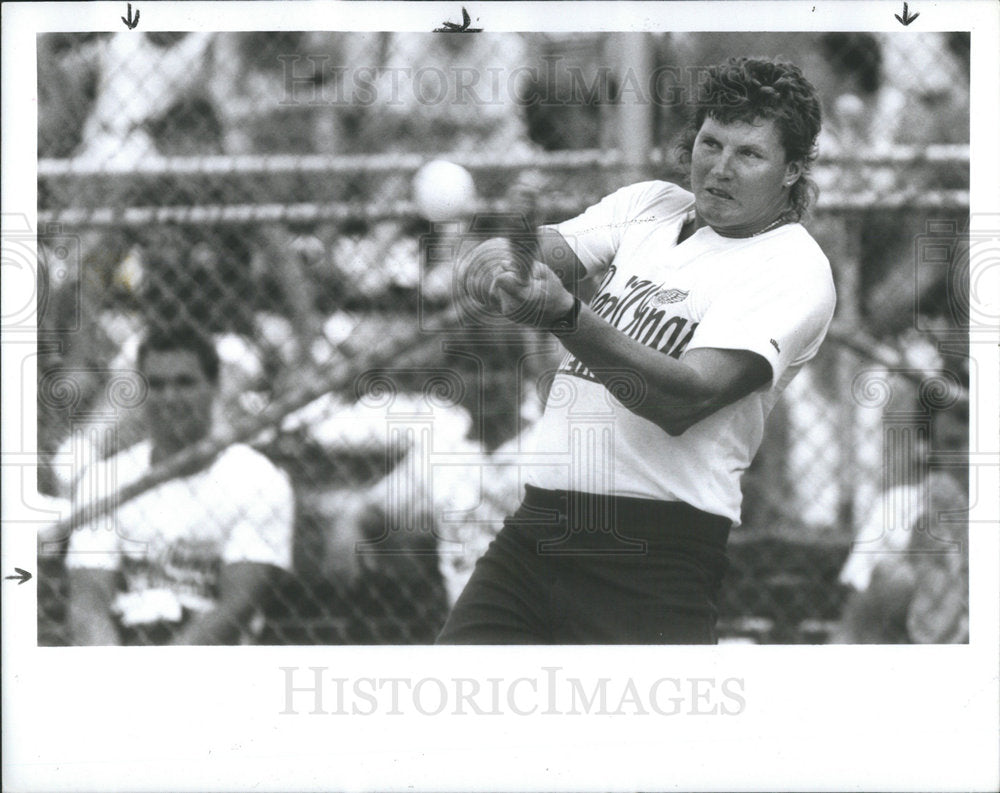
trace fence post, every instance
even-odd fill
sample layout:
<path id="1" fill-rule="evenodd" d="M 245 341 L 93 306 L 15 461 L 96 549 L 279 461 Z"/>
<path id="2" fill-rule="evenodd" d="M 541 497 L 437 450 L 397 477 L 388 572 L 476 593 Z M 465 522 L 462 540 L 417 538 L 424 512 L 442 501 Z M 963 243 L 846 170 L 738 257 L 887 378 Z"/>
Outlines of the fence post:
<path id="1" fill-rule="evenodd" d="M 625 164 L 622 175 L 625 184 L 648 179 L 654 146 L 654 107 L 649 88 L 654 66 L 653 39 L 650 33 L 613 33 L 608 40 L 609 53 L 615 60 L 615 74 L 617 82 L 616 101 L 614 107 L 615 145 L 624 154 Z"/>
<path id="2" fill-rule="evenodd" d="M 838 352 L 836 381 L 839 394 L 839 422 L 844 431 L 840 433 L 839 463 L 838 525 L 852 538 L 855 533 L 855 496 L 857 489 L 856 452 L 857 408 L 853 395 L 853 381 L 856 368 L 854 352 L 843 346 Z M 837 305 L 838 323 L 848 332 L 861 326 L 860 286 L 861 250 L 860 230 L 857 216 L 847 211 L 837 215 L 837 249 L 830 258 L 834 263 L 837 280 Z"/>

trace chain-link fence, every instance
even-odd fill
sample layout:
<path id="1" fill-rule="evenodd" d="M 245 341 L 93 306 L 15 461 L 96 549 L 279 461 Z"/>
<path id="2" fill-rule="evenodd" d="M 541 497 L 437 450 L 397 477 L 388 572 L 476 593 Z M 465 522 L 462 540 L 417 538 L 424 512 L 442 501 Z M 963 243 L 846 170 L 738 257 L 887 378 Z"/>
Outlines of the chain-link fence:
<path id="1" fill-rule="evenodd" d="M 116 539 L 104 596 L 122 634 L 134 641 L 167 641 L 181 624 L 210 616 L 233 561 L 267 561 L 273 570 L 250 608 L 236 609 L 242 641 L 265 643 L 407 643 L 432 641 L 477 558 L 521 495 L 520 459 L 561 349 L 553 338 L 530 330 L 484 327 L 455 314 L 448 253 L 474 223 L 553 222 L 570 217 L 612 190 L 642 178 L 685 179 L 672 147 L 701 68 L 735 54 L 781 56 L 799 64 L 821 94 L 825 122 L 814 176 L 823 192 L 807 226 L 833 264 L 839 297 L 834 327 L 820 355 L 798 375 L 772 416 L 761 451 L 744 480 L 744 519 L 730 542 L 731 567 L 720 604 L 722 637 L 767 642 L 854 640 L 837 627 L 850 596 L 868 587 L 881 552 L 913 559 L 916 539 L 936 536 L 940 512 L 952 514 L 951 537 L 963 538 L 962 499 L 938 503 L 941 476 L 964 490 L 966 360 L 963 249 L 968 212 L 969 38 L 967 34 L 583 34 L 131 33 L 49 34 L 38 37 L 39 81 L 39 490 L 77 511 L 97 494 L 122 503 L 117 509 L 50 528 L 40 534 L 39 644 L 73 643 L 87 609 L 69 595 L 77 559 L 89 558 L 73 536 L 100 531 Z M 184 323 L 210 336 L 220 360 L 218 380 L 203 396 L 211 435 L 171 469 L 156 465 L 154 393 L 171 385 L 136 373 L 140 341 L 148 331 Z M 412 195 L 413 176 L 431 159 L 449 160 L 433 188 L 465 195 L 458 210 L 441 218 Z M 131 601 L 116 592 L 122 578 L 155 594 Z M 967 610 L 961 563 L 946 578 Z M 895 640 L 946 640 L 911 627 Z M 274 492 L 279 481 L 290 482 L 292 513 Z M 908 618 L 890 610 L 867 616 L 868 624 Z M 221 465 L 247 446 L 242 463 Z"/>

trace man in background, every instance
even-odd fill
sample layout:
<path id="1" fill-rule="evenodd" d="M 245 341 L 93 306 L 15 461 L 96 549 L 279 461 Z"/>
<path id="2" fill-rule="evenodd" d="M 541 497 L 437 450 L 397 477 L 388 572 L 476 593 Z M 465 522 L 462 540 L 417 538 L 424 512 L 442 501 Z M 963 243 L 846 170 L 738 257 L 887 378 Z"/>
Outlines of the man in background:
<path id="1" fill-rule="evenodd" d="M 146 644 L 233 644 L 245 639 L 252 619 L 273 587 L 278 571 L 292 569 L 293 496 L 288 477 L 263 456 L 244 444 L 228 446 L 213 462 L 197 467 L 130 500 L 106 517 L 95 519 L 73 530 L 67 556 L 70 593 L 68 618 L 73 642 L 86 645 Z M 138 349 L 138 367 L 149 388 L 144 410 L 148 439 L 90 467 L 80 479 L 75 494 L 76 510 L 137 480 L 156 465 L 210 436 L 213 406 L 218 392 L 219 357 L 212 343 L 193 328 L 182 326 L 151 330 Z"/>
<path id="2" fill-rule="evenodd" d="M 967 643 L 969 638 L 968 507 L 967 468 L 931 466 L 932 448 L 962 457 L 967 451 L 968 414 L 964 408 L 934 411 L 930 439 L 916 438 L 911 457 L 894 461 L 902 479 L 882 493 L 857 535 L 850 554 L 840 574 L 840 580 L 849 590 L 840 622 L 831 639 L 835 643 L 872 644 L 923 643 Z"/>

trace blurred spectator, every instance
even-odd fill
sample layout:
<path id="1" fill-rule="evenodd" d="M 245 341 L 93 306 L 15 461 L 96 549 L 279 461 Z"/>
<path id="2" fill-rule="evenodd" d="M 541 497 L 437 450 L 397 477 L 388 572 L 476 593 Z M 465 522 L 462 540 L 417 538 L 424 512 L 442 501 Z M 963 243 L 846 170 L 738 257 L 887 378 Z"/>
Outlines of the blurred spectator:
<path id="1" fill-rule="evenodd" d="M 428 500 L 432 477 L 437 488 L 441 461 L 453 460 L 449 455 L 474 453 L 476 447 L 465 440 L 469 417 L 459 408 L 431 400 L 409 388 L 408 373 L 375 370 L 362 374 L 358 384 L 371 391 L 351 405 L 329 394 L 286 417 L 281 429 L 288 442 L 298 436 L 300 467 L 312 456 L 316 461 L 299 481 L 304 487 L 302 506 L 308 517 L 307 535 L 299 538 L 313 546 L 312 559 L 303 559 L 312 590 L 326 592 L 328 615 L 347 614 L 342 640 L 351 643 L 430 643 L 443 623 L 447 607 L 444 586 L 438 567 L 438 553 Z M 410 377 L 422 375 L 415 368 Z"/>
<path id="2" fill-rule="evenodd" d="M 546 34 L 533 34 L 529 37 L 532 69 L 526 71 L 522 84 L 517 87 L 531 141 L 547 151 L 598 148 L 608 136 L 608 130 L 602 127 L 602 107 L 612 104 L 615 83 L 606 66 L 609 56 L 605 43 L 607 34 L 574 35 Z"/>
<path id="3" fill-rule="evenodd" d="M 44 435 L 51 450 L 72 451 L 72 443 L 96 444 L 91 450 L 76 448 L 75 454 L 103 458 L 146 438 L 147 427 L 141 410 L 117 403 L 102 385 L 110 378 L 131 378 L 136 389 L 140 387 L 135 371 L 136 353 L 145 328 L 160 328 L 183 322 L 211 335 L 222 362 L 212 431 L 218 436 L 259 413 L 274 392 L 284 390 L 315 336 L 321 318 L 307 304 L 312 295 L 295 247 L 284 248 L 270 237 L 263 266 L 277 279 L 267 290 L 258 284 L 266 283 L 253 268 L 251 246 L 237 229 L 202 230 L 161 224 L 136 235 L 137 243 L 122 256 L 101 305 L 86 300 L 81 308 L 83 332 L 65 334 L 70 340 L 61 356 L 49 356 L 41 366 L 42 374 L 70 366 L 69 374 L 81 381 L 81 398 L 74 415 L 46 408 Z M 68 494 L 74 484 L 64 468 L 61 480 L 50 488 L 52 493 Z M 107 425 L 111 416 L 115 432 L 94 437 L 86 428 Z M 78 294 L 65 287 L 56 295 L 54 310 Z M 290 323 L 277 313 L 263 310 L 275 306 L 295 319 Z M 79 432 L 70 438 L 71 424 Z"/>
<path id="4" fill-rule="evenodd" d="M 68 157 L 80 146 L 83 136 L 83 121 L 89 113 L 97 95 L 101 71 L 102 54 L 112 33 L 57 33 L 37 36 L 38 58 L 38 157 Z"/>
<path id="5" fill-rule="evenodd" d="M 108 168 L 128 169 L 144 158 L 157 153 L 154 126 L 162 131 L 172 129 L 172 123 L 188 121 L 170 113 L 171 108 L 189 106 L 191 91 L 198 90 L 205 77 L 206 56 L 213 37 L 212 33 L 142 33 L 126 32 L 112 36 L 102 51 L 99 79 L 92 108 L 83 127 L 82 144 L 76 155 L 87 161 Z"/>
<path id="6" fill-rule="evenodd" d="M 160 485 L 122 505 L 111 518 L 93 520 L 72 532 L 66 561 L 70 582 L 69 624 L 75 644 L 232 644 L 247 636 L 253 616 L 262 608 L 279 571 L 291 568 L 293 499 L 289 479 L 265 458 L 245 445 L 232 445 L 213 462 Z M 76 490 L 77 509 L 134 482 L 154 466 L 206 438 L 211 432 L 212 408 L 218 392 L 219 360 L 212 343 L 190 328 L 153 329 L 138 350 L 138 366 L 150 389 L 143 411 L 150 438 L 87 470 Z"/>
<path id="7" fill-rule="evenodd" d="M 369 122 L 379 129 L 380 142 L 390 143 L 394 151 L 415 151 L 431 153 L 446 151 L 477 152 L 488 158 L 529 153 L 531 149 L 523 119 L 517 111 L 516 71 L 533 57 L 523 37 L 485 32 L 475 36 L 395 33 L 386 41 Z"/>
<path id="8" fill-rule="evenodd" d="M 480 556 L 521 491 L 520 449 L 523 414 L 530 416 L 533 406 L 522 408 L 519 397 L 534 381 L 534 352 L 518 330 L 501 341 L 479 338 L 473 333 L 448 336 L 444 354 L 428 344 L 425 357 L 405 368 L 368 371 L 357 380 L 360 400 L 348 405 L 331 394 L 288 416 L 281 427 L 286 438 L 302 431 L 336 473 L 325 489 L 311 484 L 307 503 L 311 515 L 322 524 L 322 556 L 327 581 L 352 582 L 349 592 L 336 593 L 353 616 L 350 632 L 354 642 L 426 643 L 432 641 Z M 352 474 L 352 460 L 367 458 L 367 480 Z M 365 322 L 352 334 L 364 339 Z M 394 330 L 402 336 L 412 332 L 412 328 L 400 327 Z M 391 330 L 382 322 L 382 334 Z"/>
<path id="9" fill-rule="evenodd" d="M 913 460 L 896 459 L 904 480 L 884 491 L 860 530 L 839 578 L 850 590 L 840 624 L 831 641 L 840 643 L 961 643 L 968 642 L 968 562 L 967 485 L 957 471 L 929 467 L 929 444 L 918 436 L 913 447 Z M 967 425 L 962 410 L 939 411 L 934 415 L 932 437 L 934 448 L 961 455 Z"/>
<path id="10" fill-rule="evenodd" d="M 73 415 L 94 404 L 107 381 L 107 361 L 117 353 L 116 341 L 96 319 L 99 315 L 99 307 L 93 303 L 94 293 L 84 287 L 80 261 L 75 260 L 79 250 L 74 245 L 40 235 L 38 245 L 38 433 L 38 446 L 40 454 L 39 490 L 50 495 L 69 495 L 60 486 L 55 472 L 49 464 L 48 455 L 54 453 L 69 432 Z"/>
<path id="11" fill-rule="evenodd" d="M 886 76 L 874 116 L 869 121 L 871 128 L 879 131 L 875 144 L 967 143 L 969 139 L 970 97 L 968 89 L 970 41 L 968 33 L 930 33 L 917 38 L 893 35 L 879 36 Z"/>
<path id="12" fill-rule="evenodd" d="M 264 31 L 216 35 L 212 63 L 205 87 L 222 122 L 226 154 L 265 153 L 323 153 L 346 154 L 362 150 L 372 139 L 360 133 L 359 124 L 363 113 L 351 100 L 351 79 L 360 69 L 371 75 L 381 62 L 382 43 L 391 33 Z"/>
<path id="13" fill-rule="evenodd" d="M 449 606 L 453 606 L 470 578 L 476 562 L 502 527 L 503 518 L 517 507 L 524 488 L 524 462 L 529 459 L 527 450 L 532 448 L 533 422 L 526 422 L 522 432 L 508 439 L 492 451 L 481 451 L 479 460 L 470 472 L 453 470 L 448 472 L 455 478 L 435 493 L 435 514 L 441 516 L 457 516 L 439 521 L 437 525 L 440 553 L 440 568 L 447 591 Z M 474 485 L 470 494 L 470 482 Z"/>

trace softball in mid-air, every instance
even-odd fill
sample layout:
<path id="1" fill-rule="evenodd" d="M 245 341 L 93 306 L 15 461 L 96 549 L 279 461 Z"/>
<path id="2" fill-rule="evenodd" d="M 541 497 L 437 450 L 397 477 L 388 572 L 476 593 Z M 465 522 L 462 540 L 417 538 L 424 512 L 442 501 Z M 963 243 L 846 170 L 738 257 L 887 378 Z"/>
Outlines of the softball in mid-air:
<path id="1" fill-rule="evenodd" d="M 464 167 L 448 161 L 439 159 L 431 161 L 422 166 L 415 174 L 412 185 L 413 198 L 421 215 L 429 221 L 436 222 L 459 219 L 471 213 L 476 199 L 476 190 L 472 176 Z"/>

